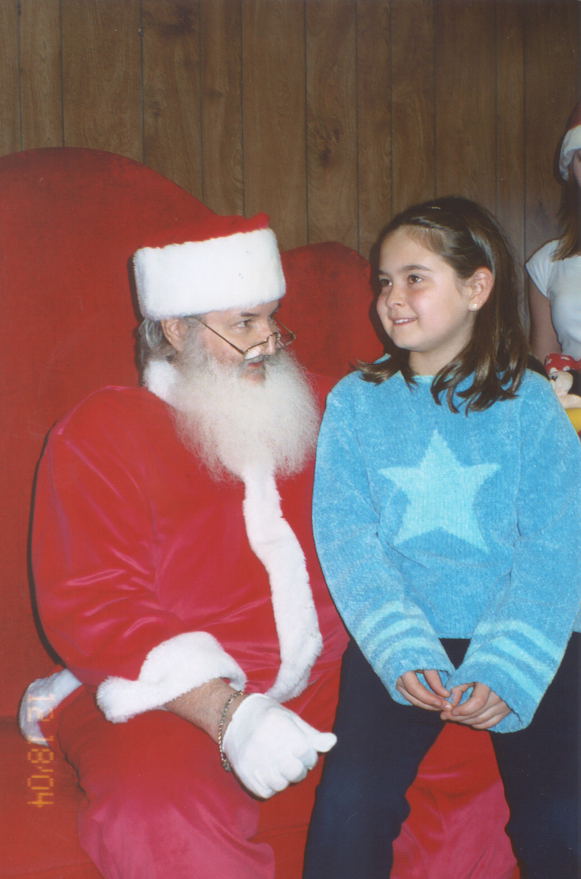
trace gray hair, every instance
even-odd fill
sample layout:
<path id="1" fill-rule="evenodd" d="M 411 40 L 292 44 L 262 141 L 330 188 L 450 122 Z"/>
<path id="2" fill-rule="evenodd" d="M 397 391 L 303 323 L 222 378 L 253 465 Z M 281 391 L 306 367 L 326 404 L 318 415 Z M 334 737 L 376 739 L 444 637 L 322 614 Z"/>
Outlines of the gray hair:
<path id="1" fill-rule="evenodd" d="M 137 352 L 139 363 L 143 368 L 149 361 L 166 359 L 170 362 L 174 362 L 176 357 L 176 351 L 166 337 L 160 320 L 144 319 L 137 329 Z M 192 334 L 200 326 L 195 315 L 181 317 L 188 325 Z"/>

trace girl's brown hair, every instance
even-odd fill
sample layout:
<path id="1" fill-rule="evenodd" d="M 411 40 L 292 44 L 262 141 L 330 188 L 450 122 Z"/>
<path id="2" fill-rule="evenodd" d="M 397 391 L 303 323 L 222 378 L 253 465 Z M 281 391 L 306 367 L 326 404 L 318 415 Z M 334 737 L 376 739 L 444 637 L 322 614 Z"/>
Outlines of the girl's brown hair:
<path id="1" fill-rule="evenodd" d="M 431 388 L 434 399 L 439 404 L 444 393 L 450 410 L 458 412 L 454 397 L 466 401 L 465 412 L 484 410 L 497 401 L 515 397 L 527 364 L 528 346 L 519 313 L 519 297 L 515 259 L 499 225 L 489 212 L 471 200 L 455 196 L 448 196 L 410 207 L 393 218 L 381 235 L 380 244 L 391 234 L 402 227 L 407 227 L 423 246 L 442 258 L 454 271 L 460 281 L 467 281 L 481 267 L 489 268 L 493 277 L 493 287 L 487 301 L 476 314 L 472 337 L 463 350 L 434 377 Z M 408 351 L 391 346 L 388 358 L 376 363 L 360 363 L 358 367 L 364 380 L 379 384 L 400 371 L 409 385 L 414 383 Z M 456 389 L 466 379 L 471 379 L 470 385 L 461 391 Z"/>

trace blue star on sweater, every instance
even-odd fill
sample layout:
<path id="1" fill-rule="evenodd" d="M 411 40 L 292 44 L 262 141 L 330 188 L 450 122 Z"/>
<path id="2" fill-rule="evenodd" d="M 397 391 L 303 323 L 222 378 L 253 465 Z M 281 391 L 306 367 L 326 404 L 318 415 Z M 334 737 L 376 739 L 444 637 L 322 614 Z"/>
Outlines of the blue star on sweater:
<path id="1" fill-rule="evenodd" d="M 461 464 L 438 432 L 434 431 L 423 459 L 417 467 L 393 467 L 381 469 L 380 473 L 392 481 L 405 492 L 408 502 L 399 531 L 394 540 L 394 544 L 400 544 L 409 539 L 437 529 L 442 529 L 480 549 L 487 550 L 473 509 L 477 492 L 486 479 L 499 469 L 499 465 L 495 463 L 466 466 Z"/>

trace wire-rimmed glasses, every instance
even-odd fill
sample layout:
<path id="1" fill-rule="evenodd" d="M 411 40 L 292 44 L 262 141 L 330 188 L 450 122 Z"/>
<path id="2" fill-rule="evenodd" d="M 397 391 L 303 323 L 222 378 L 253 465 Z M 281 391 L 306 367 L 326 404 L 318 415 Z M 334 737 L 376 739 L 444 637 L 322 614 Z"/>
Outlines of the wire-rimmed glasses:
<path id="1" fill-rule="evenodd" d="M 243 357 L 245 361 L 251 360 L 262 355 L 268 346 L 273 336 L 275 341 L 275 348 L 279 349 L 283 349 L 287 347 L 293 342 L 296 337 L 295 333 L 284 326 L 281 322 L 272 320 L 279 328 L 270 334 L 264 341 L 255 344 L 244 350 L 237 346 L 199 318 L 194 319 L 233 348 Z"/>

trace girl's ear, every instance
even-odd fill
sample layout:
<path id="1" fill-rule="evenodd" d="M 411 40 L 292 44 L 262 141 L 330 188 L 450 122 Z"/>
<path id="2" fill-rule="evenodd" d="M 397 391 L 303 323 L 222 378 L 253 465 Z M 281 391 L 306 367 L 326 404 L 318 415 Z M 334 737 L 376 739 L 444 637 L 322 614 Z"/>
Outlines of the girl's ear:
<path id="1" fill-rule="evenodd" d="M 469 309 L 475 311 L 480 309 L 488 299 L 494 284 L 494 279 L 491 271 L 485 267 L 480 267 L 466 283 L 468 293 Z"/>
<path id="2" fill-rule="evenodd" d="M 179 318 L 171 318 L 161 320 L 161 324 L 163 332 L 166 338 L 176 351 L 180 352 L 183 348 L 188 329 L 186 322 Z"/>

